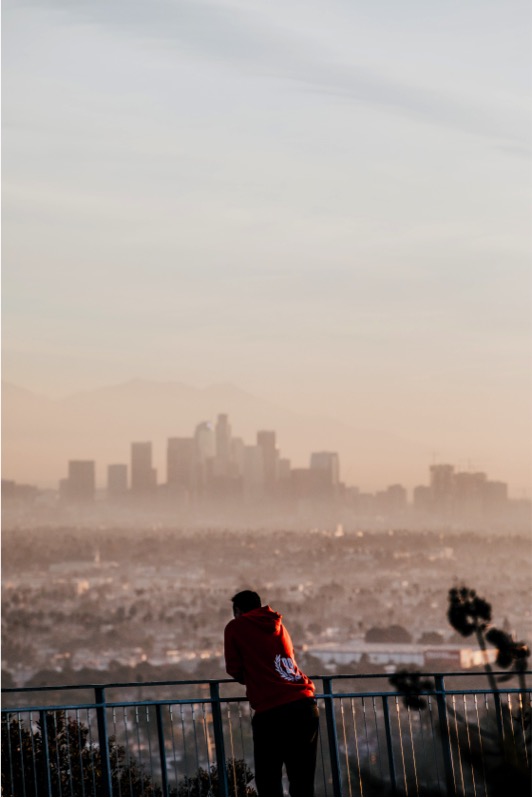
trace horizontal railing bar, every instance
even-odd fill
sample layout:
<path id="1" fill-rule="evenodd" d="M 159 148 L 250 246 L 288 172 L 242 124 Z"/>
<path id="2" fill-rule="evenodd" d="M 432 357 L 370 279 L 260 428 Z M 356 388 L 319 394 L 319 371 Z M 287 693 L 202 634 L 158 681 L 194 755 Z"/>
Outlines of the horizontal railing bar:
<path id="1" fill-rule="evenodd" d="M 16 688 L 2 688 L 2 693 L 26 692 L 76 690 L 102 688 L 107 689 L 125 687 L 164 686 L 185 685 L 209 685 L 212 683 L 237 683 L 232 679 L 212 679 L 210 680 L 183 680 L 161 681 L 129 682 L 107 683 L 92 683 L 71 685 L 43 686 L 36 686 Z"/>
<path id="2" fill-rule="evenodd" d="M 465 677 L 467 678 L 476 676 L 485 677 L 485 669 L 474 671 L 433 672 L 425 671 L 421 672 L 422 677 Z M 386 679 L 393 675 L 388 673 L 370 674 L 338 674 L 325 676 L 325 678 L 331 678 L 333 681 L 339 679 Z M 493 671 L 493 675 L 508 675 L 508 671 L 500 670 L 502 671 Z M 310 677 L 313 679 L 324 679 L 323 675 Z M 532 675 L 532 670 L 525 670 L 524 674 Z M 414 671 L 406 669 L 409 674 Z M 415 671 L 419 673 L 421 671 Z"/>
<path id="3" fill-rule="evenodd" d="M 61 711 L 95 709 L 99 706 L 108 706 L 110 705 L 84 704 L 64 705 L 35 705 L 29 706 L 8 708 L 2 707 L 1 712 L 2 715 L 7 715 L 19 713 L 26 713 L 42 711 L 50 712 Z"/>
<path id="4" fill-rule="evenodd" d="M 315 698 L 346 698 L 401 697 L 405 696 L 405 692 L 344 692 L 340 693 L 335 693 L 315 694 Z M 489 689 L 477 689 L 475 690 L 447 690 L 439 691 L 437 690 L 416 692 L 415 695 L 424 697 L 431 696 L 457 696 L 480 695 L 493 695 L 496 691 Z M 503 694 L 532 694 L 532 688 L 505 688 L 499 691 L 497 691 Z"/>
<path id="5" fill-rule="evenodd" d="M 234 679 L 227 678 L 219 679 L 189 680 L 154 681 L 132 682 L 94 683 L 70 685 L 41 686 L 2 688 L 2 693 L 31 692 L 76 690 L 102 688 L 107 689 L 132 687 L 191 685 L 201 685 L 237 683 Z M 354 680 L 371 679 L 388 679 L 391 674 L 339 674 L 335 675 L 328 675 L 324 678 L 329 678 L 334 681 L 348 679 Z M 459 672 L 422 672 L 423 677 L 434 677 L 443 676 L 444 678 L 457 677 L 471 678 L 475 676 L 485 677 L 485 671 Z M 508 671 L 493 671 L 494 676 L 508 675 Z M 322 680 L 324 675 L 312 675 L 311 680 Z M 524 671 L 525 675 L 532 675 L 532 670 Z"/>
<path id="6" fill-rule="evenodd" d="M 55 711 L 106 708 L 112 709 L 125 708 L 164 706 L 182 706 L 217 703 L 222 704 L 244 702 L 248 700 L 245 695 L 235 697 L 221 697 L 214 700 L 210 698 L 164 699 L 151 699 L 123 702 L 114 702 L 59 705 L 37 705 L 7 708 L 3 707 L 0 713 L 7 714 L 24 713 L 42 711 Z M 378 697 L 399 698 L 405 696 L 403 692 L 344 692 L 340 693 L 315 693 L 315 699 L 374 698 Z M 494 695 L 494 691 L 490 689 L 478 689 L 476 690 L 465 690 L 423 691 L 418 694 L 424 697 L 441 696 Z M 500 691 L 503 695 L 526 694 L 532 694 L 532 688 L 506 688 Z"/>
<path id="7" fill-rule="evenodd" d="M 5 708 L 0 709 L 2 714 L 24 713 L 42 711 L 52 711 L 107 708 L 111 709 L 144 707 L 169 706 L 207 704 L 213 703 L 210 698 L 191 698 L 189 699 L 172 699 L 150 700 L 143 700 L 127 702 L 106 702 L 102 704 L 95 703 L 87 704 L 53 705 Z M 220 699 L 215 703 L 223 703 L 243 701 L 247 701 L 246 697 L 234 698 Z"/>
<path id="8" fill-rule="evenodd" d="M 213 700 L 209 698 L 167 699 L 142 700 L 125 702 L 115 702 L 95 703 L 78 704 L 42 705 L 2 708 L 0 713 L 7 714 L 24 713 L 42 711 L 53 711 L 107 708 L 111 709 L 115 708 L 125 708 L 164 706 L 190 705 L 220 703 L 241 702 L 248 701 L 244 695 L 239 697 L 230 697 Z"/>

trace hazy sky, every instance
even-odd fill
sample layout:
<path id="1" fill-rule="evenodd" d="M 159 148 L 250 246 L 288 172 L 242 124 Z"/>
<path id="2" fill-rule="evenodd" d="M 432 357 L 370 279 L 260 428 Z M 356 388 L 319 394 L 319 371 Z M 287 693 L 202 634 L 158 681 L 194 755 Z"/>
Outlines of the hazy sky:
<path id="1" fill-rule="evenodd" d="M 421 439 L 451 462 L 467 457 L 496 477 L 528 485 L 531 441 L 531 167 L 531 4 L 526 0 L 215 0 L 3 0 L 3 377 L 51 397 L 136 377 L 204 385 L 223 380 L 285 405 Z"/>

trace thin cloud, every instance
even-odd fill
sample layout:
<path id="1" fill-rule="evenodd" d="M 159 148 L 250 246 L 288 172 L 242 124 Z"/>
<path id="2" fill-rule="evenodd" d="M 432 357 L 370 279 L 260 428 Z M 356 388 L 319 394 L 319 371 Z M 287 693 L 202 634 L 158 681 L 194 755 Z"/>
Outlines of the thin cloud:
<path id="1" fill-rule="evenodd" d="M 58 23 L 92 25 L 120 36 L 133 36 L 146 45 L 177 48 L 180 52 L 236 70 L 242 74 L 289 80 L 315 92 L 332 95 L 426 123 L 489 139 L 501 151 L 513 156 L 528 157 L 531 143 L 521 132 L 524 126 L 514 108 L 512 113 L 502 113 L 498 107 L 486 105 L 479 98 L 459 96 L 460 86 L 454 94 L 436 86 L 430 88 L 361 66 L 356 67 L 335 62 L 336 54 L 320 51 L 296 32 L 287 33 L 287 28 L 273 27 L 260 13 L 244 11 L 241 6 L 195 0 L 128 0 L 127 5 L 120 0 L 50 0 L 31 1 L 24 6 L 42 9 L 46 6 L 56 12 Z M 7 17 L 12 9 L 24 8 L 19 2 L 8 0 L 4 5 L 4 13 Z"/>

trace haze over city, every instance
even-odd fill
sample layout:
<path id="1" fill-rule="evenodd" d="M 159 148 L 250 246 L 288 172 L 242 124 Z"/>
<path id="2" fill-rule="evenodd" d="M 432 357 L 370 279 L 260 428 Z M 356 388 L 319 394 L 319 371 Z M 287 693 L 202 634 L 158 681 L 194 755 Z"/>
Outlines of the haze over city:
<path id="1" fill-rule="evenodd" d="M 43 444 L 40 429 L 22 425 L 21 397 L 4 406 L 4 477 L 52 483 L 65 462 L 64 440 L 75 425 L 66 408 L 80 405 L 75 457 L 100 458 L 107 452 L 87 450 L 92 405 L 103 415 L 103 397 L 133 379 L 186 386 L 197 396 L 221 384 L 255 397 L 271 410 L 245 422 L 257 430 L 286 411 L 304 419 L 305 434 L 283 444 L 294 459 L 316 447 L 339 450 L 346 475 L 368 490 L 385 485 L 392 474 L 411 486 L 423 479 L 430 461 L 469 464 L 509 483 L 511 496 L 530 496 L 531 453 L 530 284 L 530 174 L 526 159 L 530 144 L 530 5 L 524 2 L 368 3 L 327 2 L 130 2 L 127 9 L 116 0 L 21 2 L 4 2 L 4 301 L 3 378 L 45 399 L 34 399 L 36 419 L 47 398 L 58 400 L 55 415 L 69 421 Z M 158 402 L 145 391 L 141 438 L 158 438 Z M 164 435 L 184 434 L 194 419 L 176 409 L 174 430 L 165 426 Z M 135 427 L 123 429 L 122 447 L 141 433 Z M 135 416 L 124 394 L 122 414 Z M 211 413 L 233 410 L 213 401 Z M 120 426 L 112 401 L 107 413 Z"/>
<path id="2" fill-rule="evenodd" d="M 3 0 L 2 256 L 3 274 L 2 399 L 2 795 L 524 795 L 530 784 L 530 672 L 532 534 L 531 3 L 519 0 Z M 285 762 L 287 783 L 266 788 L 264 775 Z"/>

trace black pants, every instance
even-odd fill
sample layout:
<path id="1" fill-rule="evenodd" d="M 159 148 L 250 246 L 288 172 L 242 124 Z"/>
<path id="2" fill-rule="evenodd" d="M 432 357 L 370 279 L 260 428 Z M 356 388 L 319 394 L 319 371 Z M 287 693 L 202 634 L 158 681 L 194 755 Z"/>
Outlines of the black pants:
<path id="1" fill-rule="evenodd" d="M 255 779 L 259 796 L 282 796 L 282 768 L 284 763 L 286 767 L 290 796 L 314 796 L 314 783 L 319 723 L 319 714 L 316 701 L 310 697 L 255 714 L 252 721 L 255 765 Z"/>

